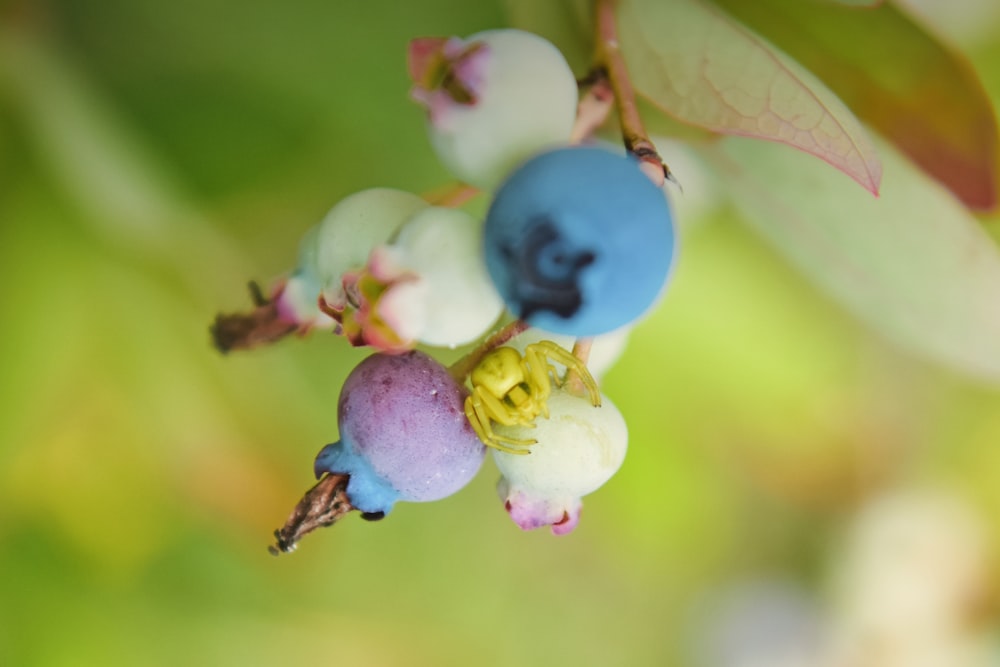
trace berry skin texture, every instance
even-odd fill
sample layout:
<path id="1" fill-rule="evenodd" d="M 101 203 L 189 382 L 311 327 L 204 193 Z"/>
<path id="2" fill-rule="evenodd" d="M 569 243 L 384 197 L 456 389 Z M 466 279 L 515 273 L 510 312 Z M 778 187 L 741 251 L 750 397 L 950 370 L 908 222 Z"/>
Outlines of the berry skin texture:
<path id="1" fill-rule="evenodd" d="M 571 532 L 579 522 L 582 497 L 600 488 L 619 468 L 624 461 L 628 437 L 626 424 L 618 409 L 604 396 L 600 407 L 593 407 L 587 400 L 558 389 L 547 399 L 551 418 L 536 421 L 534 427 L 496 425 L 497 432 L 512 438 L 538 438 L 529 455 L 523 456 L 494 450 L 493 456 L 502 476 L 498 484 L 498 493 L 512 519 L 520 528 L 527 530 L 549 525 L 554 534 L 561 535 Z"/>
<path id="2" fill-rule="evenodd" d="M 341 391 L 338 408 L 340 440 L 323 448 L 317 456 L 314 468 L 318 478 L 324 473 L 348 474 L 347 496 L 355 508 L 366 513 L 388 513 L 397 501 L 426 502 L 445 498 L 463 488 L 477 473 L 485 457 L 485 449 L 465 418 L 463 407 L 467 390 L 453 379 L 444 366 L 422 352 L 413 351 L 400 355 L 375 354 L 362 361 L 349 375 Z"/>
<path id="3" fill-rule="evenodd" d="M 539 151 L 568 142 L 575 122 L 578 91 L 575 77 L 558 48 L 540 36 L 516 29 L 499 29 L 477 33 L 464 40 L 457 39 L 441 40 L 439 52 L 422 71 L 413 72 L 418 79 L 411 95 L 429 111 L 428 131 L 433 148 L 446 167 L 458 178 L 481 189 L 492 190 L 518 164 Z"/>
<path id="4" fill-rule="evenodd" d="M 551 332 L 580 337 L 598 336 L 634 322 L 652 307 L 665 286 L 674 258 L 675 234 L 671 212 L 664 193 L 646 178 L 633 160 L 599 147 L 564 147 L 534 157 L 511 174 L 498 191 L 489 210 L 484 229 L 484 249 L 488 271 L 511 312 L 533 326 Z"/>

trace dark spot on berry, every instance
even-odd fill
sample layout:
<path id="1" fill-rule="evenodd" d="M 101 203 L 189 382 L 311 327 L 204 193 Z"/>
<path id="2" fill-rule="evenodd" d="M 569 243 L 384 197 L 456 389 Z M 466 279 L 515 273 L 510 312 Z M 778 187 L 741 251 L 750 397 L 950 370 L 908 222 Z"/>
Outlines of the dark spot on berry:
<path id="1" fill-rule="evenodd" d="M 386 516 L 384 511 L 378 511 L 376 512 L 363 512 L 360 514 L 361 518 L 367 521 L 377 521 L 382 519 Z"/>
<path id="2" fill-rule="evenodd" d="M 508 513 L 510 512 L 512 508 L 512 503 L 508 500 L 506 500 L 504 505 L 505 509 Z"/>
<path id="3" fill-rule="evenodd" d="M 569 513 L 564 511 L 562 518 L 558 521 L 553 523 L 552 525 L 555 526 L 561 525 L 567 523 L 570 519 Z"/>
<path id="4" fill-rule="evenodd" d="M 525 320 L 537 311 L 549 311 L 565 319 L 572 317 L 582 305 L 582 294 L 578 283 L 580 272 L 595 261 L 595 253 L 575 248 L 569 245 L 552 222 L 544 220 L 529 226 L 530 230 L 516 246 L 506 244 L 500 247 L 501 254 L 511 265 L 516 299 L 521 305 L 520 317 Z"/>

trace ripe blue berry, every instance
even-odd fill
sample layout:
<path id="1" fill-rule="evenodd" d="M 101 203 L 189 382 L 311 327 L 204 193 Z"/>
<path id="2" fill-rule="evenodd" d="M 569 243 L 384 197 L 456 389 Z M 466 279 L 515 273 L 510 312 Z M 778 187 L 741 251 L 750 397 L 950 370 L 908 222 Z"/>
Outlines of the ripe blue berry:
<path id="1" fill-rule="evenodd" d="M 633 322 L 649 309 L 665 286 L 674 255 L 675 236 L 670 208 L 663 193 L 642 174 L 634 160 L 597 147 L 567 147 L 541 154 L 516 169 L 501 186 L 490 208 L 484 230 L 484 246 L 487 268 L 510 311 L 539 329 L 580 337 L 601 335 Z"/>
<path id="2" fill-rule="evenodd" d="M 485 456 L 485 448 L 466 420 L 463 408 L 467 390 L 452 377 L 444 366 L 422 352 L 413 351 L 400 355 L 376 354 L 365 359 L 351 372 L 342 389 L 337 410 L 341 440 L 322 449 L 314 462 L 317 478 L 324 473 L 349 475 L 347 495 L 352 506 L 366 514 L 388 513 L 397 500 L 417 502 L 438 500 L 457 492 L 475 476 Z"/>

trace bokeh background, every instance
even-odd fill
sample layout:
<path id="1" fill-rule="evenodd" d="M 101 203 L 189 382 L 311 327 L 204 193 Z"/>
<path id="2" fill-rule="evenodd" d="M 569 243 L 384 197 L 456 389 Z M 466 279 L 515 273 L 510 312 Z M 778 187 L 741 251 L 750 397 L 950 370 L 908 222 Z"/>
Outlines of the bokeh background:
<path id="1" fill-rule="evenodd" d="M 464 34 L 509 23 L 503 2 L 298 0 L 282 3 L 257 0 L 16 0 L 0 5 L 0 615 L 0 665 L 680 665 L 781 667 L 1000 664 L 996 627 L 1000 608 L 1000 392 L 897 349 L 810 285 L 742 224 L 715 181 L 678 148 L 673 167 L 686 186 L 678 201 L 683 249 L 669 296 L 634 332 L 626 353 L 603 382 L 631 426 L 630 454 L 618 476 L 587 500 L 581 526 L 569 537 L 517 530 L 495 497 L 492 463 L 461 494 L 435 504 L 398 506 L 389 519 L 372 525 L 353 517 L 308 538 L 296 554 L 275 559 L 265 551 L 271 535 L 309 484 L 314 453 L 336 437 L 335 406 L 341 382 L 363 353 L 326 334 L 224 358 L 209 345 L 208 326 L 215 313 L 245 308 L 247 279 L 268 282 L 292 266 L 299 236 L 344 195 L 375 184 L 425 192 L 450 181 L 427 145 L 421 111 L 409 101 L 404 48 L 412 36 Z M 1000 99 L 1000 13 L 988 2 L 964 1 L 927 15 L 935 30 L 968 52 L 994 102 Z M 995 216 L 982 221 L 995 234 Z"/>

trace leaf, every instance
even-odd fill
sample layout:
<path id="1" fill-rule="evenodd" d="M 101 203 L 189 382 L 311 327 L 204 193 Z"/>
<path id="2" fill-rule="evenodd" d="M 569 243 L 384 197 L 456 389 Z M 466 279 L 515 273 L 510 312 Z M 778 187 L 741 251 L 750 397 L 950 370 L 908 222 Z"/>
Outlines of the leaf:
<path id="1" fill-rule="evenodd" d="M 847 107 L 814 76 L 716 6 L 699 0 L 621 0 L 618 6 L 620 43 L 636 89 L 662 110 L 680 120 L 721 133 L 755 137 L 785 143 L 822 158 L 877 195 L 881 178 L 881 164 L 865 131 Z"/>
<path id="2" fill-rule="evenodd" d="M 990 101 L 970 63 L 961 55 L 938 41 L 934 36 L 892 4 L 861 10 L 828 3 L 813 3 L 800 0 L 715 0 L 719 5 L 762 34 L 824 81 L 860 118 L 895 143 L 920 166 L 954 192 L 969 208 L 986 211 L 997 206 L 998 152 L 997 125 Z"/>
<path id="3" fill-rule="evenodd" d="M 881 333 L 912 351 L 964 372 L 1000 384 L 1000 256 L 996 244 L 962 205 L 887 143 L 878 145 L 886 166 L 881 198 L 874 199 L 855 189 L 846 179 L 805 156 L 770 143 L 728 137 L 712 146 L 699 148 L 701 154 L 718 173 L 747 222 L 800 269 L 802 273 Z"/>

